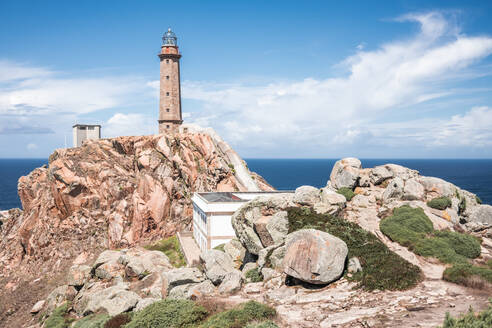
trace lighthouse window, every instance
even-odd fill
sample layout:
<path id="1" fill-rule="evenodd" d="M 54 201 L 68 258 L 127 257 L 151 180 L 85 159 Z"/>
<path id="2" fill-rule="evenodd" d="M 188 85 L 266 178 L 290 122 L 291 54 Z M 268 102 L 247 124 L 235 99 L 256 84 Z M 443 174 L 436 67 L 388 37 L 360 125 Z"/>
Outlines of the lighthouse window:
<path id="1" fill-rule="evenodd" d="M 166 63 L 169 63 L 169 59 L 166 59 Z"/>
<path id="2" fill-rule="evenodd" d="M 166 125 L 166 129 L 167 127 L 169 130 L 170 126 L 171 125 Z"/>
<path id="3" fill-rule="evenodd" d="M 169 112 L 170 111 L 168 107 L 166 110 L 166 112 Z"/>
<path id="4" fill-rule="evenodd" d="M 166 96 L 169 96 L 169 92 L 166 92 Z"/>
<path id="5" fill-rule="evenodd" d="M 169 80 L 169 76 L 166 76 L 166 79 Z"/>

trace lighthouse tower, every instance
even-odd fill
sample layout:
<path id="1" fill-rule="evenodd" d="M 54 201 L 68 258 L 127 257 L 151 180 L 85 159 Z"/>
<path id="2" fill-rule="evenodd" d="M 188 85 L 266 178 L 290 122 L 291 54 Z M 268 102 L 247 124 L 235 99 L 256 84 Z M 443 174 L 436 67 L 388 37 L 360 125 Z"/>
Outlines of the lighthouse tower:
<path id="1" fill-rule="evenodd" d="M 180 68 L 179 61 L 181 56 L 177 44 L 177 37 L 170 29 L 162 36 L 163 43 L 161 47 L 161 52 L 157 55 L 160 59 L 160 93 L 159 116 L 158 122 L 159 124 L 159 133 L 177 132 L 179 125 L 183 122 L 182 117 L 181 102 L 180 79 Z"/>

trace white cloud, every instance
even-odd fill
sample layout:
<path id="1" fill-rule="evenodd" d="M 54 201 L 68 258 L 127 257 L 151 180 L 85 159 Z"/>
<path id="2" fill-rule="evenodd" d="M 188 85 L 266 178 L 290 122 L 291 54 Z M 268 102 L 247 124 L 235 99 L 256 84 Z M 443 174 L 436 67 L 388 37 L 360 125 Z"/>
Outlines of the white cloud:
<path id="1" fill-rule="evenodd" d="M 157 133 L 157 122 L 154 121 L 149 117 L 142 114 L 130 114 L 116 113 L 103 125 L 102 130 L 102 134 L 106 137 L 128 136 L 143 135 L 148 135 Z"/>
<path id="2" fill-rule="evenodd" d="M 461 34 L 458 27 L 438 12 L 412 14 L 401 17 L 399 21 L 420 23 L 420 30 L 413 38 L 386 43 L 376 50 L 366 51 L 361 49 L 341 63 L 347 68 L 348 76 L 341 78 L 313 79 L 309 77 L 301 81 L 275 82 L 265 85 L 250 86 L 239 84 L 216 84 L 208 82 L 184 82 L 183 97 L 200 102 L 203 106 L 202 111 L 193 113 L 192 120 L 200 124 L 211 125 L 228 140 L 241 149 L 253 144 L 265 147 L 274 152 L 278 150 L 280 145 L 286 149 L 310 149 L 312 154 L 317 151 L 324 153 L 333 148 L 343 145 L 368 142 L 373 138 L 383 144 L 393 144 L 395 139 L 412 146 L 413 139 L 418 138 L 437 145 L 453 145 L 452 139 L 446 137 L 442 129 L 433 129 L 426 134 L 419 133 L 415 136 L 399 129 L 401 125 L 388 122 L 389 113 L 417 108 L 424 102 L 454 95 L 450 83 L 457 83 L 475 77 L 469 71 L 475 63 L 492 53 L 492 38 L 487 36 L 473 37 Z M 476 108 L 460 116 L 456 116 L 445 122 L 447 133 L 471 139 L 473 126 L 466 128 L 462 125 L 455 127 L 459 122 L 477 117 Z M 394 138 L 384 137 L 369 127 L 378 125 Z M 483 140 L 491 137 L 482 134 L 480 145 L 488 144 Z M 483 122 L 487 128 L 492 128 L 491 122 Z"/>
<path id="3" fill-rule="evenodd" d="M 39 147 L 34 143 L 28 143 L 26 147 L 28 151 L 32 151 L 37 149 Z"/>

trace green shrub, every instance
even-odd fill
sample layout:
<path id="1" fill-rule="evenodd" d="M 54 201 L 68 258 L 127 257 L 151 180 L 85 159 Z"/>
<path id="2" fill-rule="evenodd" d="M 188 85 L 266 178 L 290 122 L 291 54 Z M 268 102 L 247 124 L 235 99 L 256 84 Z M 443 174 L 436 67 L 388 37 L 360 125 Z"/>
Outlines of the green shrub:
<path id="1" fill-rule="evenodd" d="M 471 235 L 462 233 L 455 232 L 447 230 L 440 231 L 434 231 L 433 235 L 446 241 L 450 247 L 452 247 L 456 253 L 465 257 L 472 259 L 480 256 L 481 250 L 480 246 L 481 242 L 475 237 Z"/>
<path id="2" fill-rule="evenodd" d="M 73 327 L 74 328 L 104 328 L 105 323 L 111 318 L 106 314 L 99 314 L 97 315 L 93 315 L 87 316 L 77 321 Z"/>
<path id="3" fill-rule="evenodd" d="M 446 314 L 442 328 L 485 328 L 492 327 L 492 305 L 489 305 L 487 309 L 477 314 L 474 313 L 472 308 L 470 307 L 469 311 L 464 315 L 462 315 L 458 318 L 453 318 L 448 312 Z"/>
<path id="4" fill-rule="evenodd" d="M 407 206 L 403 206 L 394 210 L 393 216 L 386 218 L 380 222 L 380 230 L 391 239 L 407 247 L 417 254 L 426 257 L 434 257 L 445 263 L 454 265 L 446 269 L 443 274 L 443 279 L 456 283 L 473 287 L 481 287 L 485 282 L 492 283 L 492 267 L 482 266 L 476 266 L 469 263 L 469 259 L 475 258 L 480 255 L 480 241 L 473 236 L 456 232 L 445 230 L 441 231 L 433 230 L 432 225 L 428 226 L 429 220 L 425 215 L 421 209 L 412 209 Z M 426 220 L 421 216 L 425 216 Z"/>
<path id="5" fill-rule="evenodd" d="M 463 199 L 462 197 L 458 206 L 458 214 L 460 214 L 460 215 L 464 213 L 466 209 L 467 205 L 466 203 L 466 199 L 464 196 Z"/>
<path id="6" fill-rule="evenodd" d="M 73 320 L 73 319 L 67 317 L 68 312 L 71 306 L 70 302 L 65 302 L 64 304 L 60 306 L 53 310 L 52 314 L 50 315 L 44 323 L 44 327 L 47 328 L 67 328 Z"/>
<path id="7" fill-rule="evenodd" d="M 181 267 L 186 266 L 186 261 L 184 255 L 181 251 L 178 238 L 175 235 L 170 237 L 163 239 L 151 245 L 144 246 L 147 250 L 155 250 L 163 252 L 169 259 L 172 265 L 177 268 Z"/>
<path id="8" fill-rule="evenodd" d="M 260 323 L 254 324 L 249 324 L 245 327 L 248 328 L 280 328 L 272 321 L 268 320 Z"/>
<path id="9" fill-rule="evenodd" d="M 444 239 L 440 238 L 423 238 L 410 248 L 418 255 L 426 257 L 434 257 L 445 263 L 461 263 L 466 262 L 466 258 L 458 254 L 454 251 Z"/>
<path id="10" fill-rule="evenodd" d="M 226 243 L 221 243 L 223 244 L 220 244 L 214 247 L 215 250 L 219 250 L 223 252 L 225 252 L 224 248 L 225 244 Z"/>
<path id="11" fill-rule="evenodd" d="M 126 328 L 169 328 L 192 327 L 203 320 L 207 315 L 207 311 L 202 306 L 196 305 L 193 301 L 187 300 L 174 300 L 166 299 L 154 303 L 135 313 L 130 323 L 124 326 Z"/>
<path id="12" fill-rule="evenodd" d="M 482 200 L 478 197 L 480 196 L 475 195 L 475 199 L 478 204 L 482 204 Z"/>
<path id="13" fill-rule="evenodd" d="M 380 222 L 380 230 L 393 241 L 395 241 L 404 246 L 412 248 L 415 243 L 425 237 L 425 235 L 433 231 L 433 224 L 421 208 L 415 208 L 406 205 L 393 209 L 393 215 L 385 219 Z"/>
<path id="14" fill-rule="evenodd" d="M 249 301 L 249 302 L 242 304 L 235 308 L 222 312 L 216 314 L 212 316 L 203 324 L 199 327 L 206 328 L 240 328 L 245 326 L 249 323 L 256 321 L 261 321 L 272 318 L 276 315 L 276 311 L 268 306 L 254 301 Z"/>
<path id="15" fill-rule="evenodd" d="M 473 287 L 483 287 L 483 282 L 492 283 L 492 269 L 489 267 L 484 267 L 473 265 L 469 263 L 458 263 L 450 267 L 445 270 L 443 274 L 443 279 L 448 281 L 462 285 Z"/>
<path id="16" fill-rule="evenodd" d="M 251 280 L 253 282 L 259 282 L 263 281 L 263 277 L 261 273 L 258 268 L 254 268 L 252 269 L 247 271 L 245 275 L 246 278 Z"/>
<path id="17" fill-rule="evenodd" d="M 435 198 L 428 202 L 427 203 L 428 206 L 435 209 L 444 210 L 452 205 L 452 202 L 450 198 L 448 197 L 442 196 L 444 197 Z"/>
<path id="18" fill-rule="evenodd" d="M 338 217 L 328 215 L 318 214 L 306 207 L 294 207 L 288 209 L 289 233 L 302 229 L 311 228 L 327 232 L 341 239 L 347 244 L 349 252 L 348 257 L 359 257 L 363 271 L 355 274 L 350 279 L 359 282 L 359 287 L 369 290 L 379 289 L 380 290 L 402 290 L 410 288 L 414 286 L 420 281 L 422 277 L 420 269 L 416 266 L 408 262 L 392 251 L 373 234 L 364 230 L 358 225 L 354 223 Z"/>
<path id="19" fill-rule="evenodd" d="M 127 313 L 122 313 L 112 317 L 105 323 L 104 328 L 119 328 L 128 323 L 131 321 L 131 315 Z"/>
<path id="20" fill-rule="evenodd" d="M 349 201 L 355 196 L 355 193 L 350 188 L 346 187 L 339 188 L 336 192 L 342 195 Z"/>

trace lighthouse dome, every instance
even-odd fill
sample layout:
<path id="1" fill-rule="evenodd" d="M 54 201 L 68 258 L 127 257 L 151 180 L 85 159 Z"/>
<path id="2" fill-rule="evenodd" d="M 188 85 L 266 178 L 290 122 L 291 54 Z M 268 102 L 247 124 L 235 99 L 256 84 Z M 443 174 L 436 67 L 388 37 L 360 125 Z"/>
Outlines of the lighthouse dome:
<path id="1" fill-rule="evenodd" d="M 176 46 L 177 44 L 177 38 L 174 32 L 173 33 L 170 27 L 166 33 L 165 32 L 162 39 L 163 41 L 163 45 L 166 46 Z"/>

